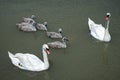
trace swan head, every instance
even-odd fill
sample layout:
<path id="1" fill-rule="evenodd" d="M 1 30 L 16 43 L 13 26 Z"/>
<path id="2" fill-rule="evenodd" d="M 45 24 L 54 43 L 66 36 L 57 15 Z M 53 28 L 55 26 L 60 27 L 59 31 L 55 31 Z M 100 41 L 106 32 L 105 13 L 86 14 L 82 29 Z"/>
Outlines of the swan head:
<path id="1" fill-rule="evenodd" d="M 110 13 L 106 13 L 106 15 L 105 19 L 108 21 L 111 16 L 111 14 Z"/>
<path id="2" fill-rule="evenodd" d="M 59 28 L 58 31 L 60 33 L 62 33 L 62 28 Z"/>
<path id="3" fill-rule="evenodd" d="M 47 44 L 43 44 L 43 50 L 48 54 L 50 54 L 49 46 Z"/>
<path id="4" fill-rule="evenodd" d="M 110 17 L 112 15 L 110 13 L 106 13 L 106 15 Z"/>

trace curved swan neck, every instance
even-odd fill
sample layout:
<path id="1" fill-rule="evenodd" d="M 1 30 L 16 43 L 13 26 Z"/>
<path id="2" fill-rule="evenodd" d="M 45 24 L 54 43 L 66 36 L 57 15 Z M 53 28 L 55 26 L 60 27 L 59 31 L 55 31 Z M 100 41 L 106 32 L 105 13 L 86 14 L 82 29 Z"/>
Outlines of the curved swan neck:
<path id="1" fill-rule="evenodd" d="M 49 65 L 47 54 L 44 48 L 43 49 L 42 53 L 43 51 L 43 59 L 45 66 L 46 67 L 50 66 Z"/>
<path id="2" fill-rule="evenodd" d="M 110 20 L 107 20 L 106 25 L 106 29 L 109 29 L 109 26 Z"/>
<path id="3" fill-rule="evenodd" d="M 107 42 L 111 41 L 110 40 L 109 29 L 108 31 L 109 27 L 110 20 L 107 20 L 106 23 L 106 28 L 104 34 L 103 40 Z"/>
<path id="4" fill-rule="evenodd" d="M 106 22 L 106 31 L 109 27 L 110 20 L 111 14 L 110 13 L 106 13 L 106 18 L 105 16 Z"/>
<path id="5" fill-rule="evenodd" d="M 63 44 L 66 45 L 66 41 L 63 41 Z"/>

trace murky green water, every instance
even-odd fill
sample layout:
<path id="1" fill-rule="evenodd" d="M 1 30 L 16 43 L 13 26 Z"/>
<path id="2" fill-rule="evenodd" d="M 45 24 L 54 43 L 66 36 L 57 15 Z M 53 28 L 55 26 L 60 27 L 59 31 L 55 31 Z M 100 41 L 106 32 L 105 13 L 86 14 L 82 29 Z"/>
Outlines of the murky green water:
<path id="1" fill-rule="evenodd" d="M 120 5 L 119 6 L 120 1 L 118 0 L 0 0 L 0 80 L 55 80 L 120 80 L 120 43 L 119 45 L 120 39 Z M 7 51 L 11 51 L 12 53 L 21 52 L 27 52 L 32 53 L 42 58 L 41 48 L 43 44 L 54 40 L 49 39 L 45 34 L 46 33 L 42 31 L 38 31 L 34 33 L 26 33 L 18 30 L 15 24 L 21 21 L 23 16 L 24 17 L 28 17 L 32 15 L 33 13 L 36 17 L 36 21 L 41 23 L 45 21 L 49 22 L 48 23 L 48 27 L 49 31 L 57 31 L 57 29 L 61 27 L 63 30 L 64 35 L 68 37 L 70 41 L 68 43 L 68 48 L 66 49 L 51 49 L 51 55 L 49 55 L 50 65 L 50 69 L 46 71 L 38 72 L 32 72 L 21 70 L 12 65 L 12 64 L 8 56 L 8 55 Z M 104 17 L 106 13 L 106 12 L 110 12 L 112 16 L 111 15 L 110 31 L 112 38 L 111 42 L 109 43 L 104 43 L 97 41 L 90 36 L 88 28 L 87 19 L 89 17 L 95 21 L 96 23 L 100 23 L 104 25 Z"/>

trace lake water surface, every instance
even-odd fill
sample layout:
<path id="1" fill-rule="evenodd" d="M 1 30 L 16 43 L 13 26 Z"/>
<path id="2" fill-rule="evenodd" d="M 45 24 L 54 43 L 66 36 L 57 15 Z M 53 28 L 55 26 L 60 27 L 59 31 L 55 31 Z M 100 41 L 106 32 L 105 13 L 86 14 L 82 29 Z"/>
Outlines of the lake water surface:
<path id="1" fill-rule="evenodd" d="M 0 80 L 120 80 L 120 26 L 120 1 L 118 0 L 0 0 Z M 69 38 L 68 47 L 69 48 L 63 49 L 49 49 L 51 50 L 51 54 L 49 55 L 50 67 L 48 70 L 40 72 L 31 72 L 22 70 L 12 65 L 12 64 L 8 56 L 8 51 L 10 51 L 14 54 L 18 52 L 22 52 L 22 53 L 26 52 L 34 54 L 42 59 L 42 44 L 61 39 L 51 39 L 47 37 L 44 31 L 39 31 L 32 33 L 26 33 L 18 30 L 15 24 L 22 21 L 22 17 L 29 17 L 34 14 L 36 17 L 36 21 L 43 24 L 44 20 L 48 22 L 48 30 L 51 31 L 57 31 L 59 27 L 63 29 L 63 34 Z M 109 30 L 112 37 L 112 38 L 111 42 L 107 43 L 101 42 L 94 39 L 89 33 L 87 21 L 89 17 L 97 23 L 105 25 L 105 13 L 110 12 L 112 16 L 111 17 L 110 29 Z"/>

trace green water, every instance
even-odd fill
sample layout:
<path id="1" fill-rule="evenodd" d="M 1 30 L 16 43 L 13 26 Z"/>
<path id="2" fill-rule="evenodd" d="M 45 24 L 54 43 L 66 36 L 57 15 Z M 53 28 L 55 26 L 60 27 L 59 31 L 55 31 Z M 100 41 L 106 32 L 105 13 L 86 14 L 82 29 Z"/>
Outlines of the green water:
<path id="1" fill-rule="evenodd" d="M 120 4 L 119 6 L 120 1 L 118 0 L 0 0 L 0 80 L 120 80 L 120 44 L 119 46 L 120 38 L 120 22 Z M 36 17 L 36 21 L 43 24 L 44 20 L 48 22 L 48 30 L 51 31 L 57 31 L 59 27 L 63 29 L 63 34 L 69 38 L 68 47 L 69 48 L 63 49 L 50 49 L 52 54 L 48 56 L 50 61 L 50 66 L 49 70 L 44 71 L 40 72 L 32 72 L 21 70 L 18 68 L 12 65 L 7 52 L 10 51 L 13 53 L 22 52 L 28 52 L 34 54 L 42 59 L 42 49 L 41 51 L 42 44 L 53 41 L 56 41 L 47 37 L 44 31 L 39 31 L 32 33 L 26 33 L 18 30 L 15 24 L 22 21 L 22 17 L 28 17 L 32 15 L 33 13 Z M 104 20 L 105 14 L 110 11 L 111 15 L 110 32 L 112 39 L 110 43 L 106 43 L 100 42 L 94 39 L 90 36 L 88 28 L 87 19 L 89 17 L 97 23 L 105 24 Z"/>

